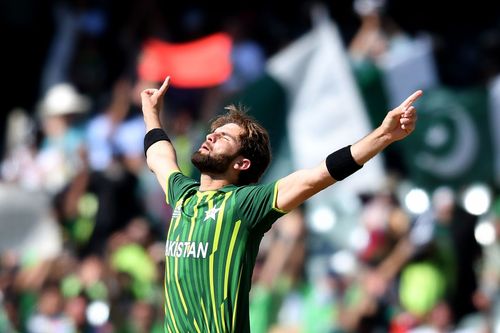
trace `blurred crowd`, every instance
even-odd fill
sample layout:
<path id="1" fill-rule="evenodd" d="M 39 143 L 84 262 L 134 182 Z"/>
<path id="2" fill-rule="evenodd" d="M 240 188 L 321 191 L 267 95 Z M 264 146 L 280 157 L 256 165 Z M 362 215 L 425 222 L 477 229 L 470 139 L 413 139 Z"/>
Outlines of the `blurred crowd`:
<path id="1" fill-rule="evenodd" d="M 233 75 L 220 86 L 192 89 L 171 88 L 167 94 L 163 123 L 176 148 L 180 167 L 186 175 L 199 176 L 189 161 L 192 152 L 202 142 L 209 121 L 231 96 L 235 96 L 264 73 L 267 58 L 308 29 L 308 2 L 294 1 L 286 15 L 278 5 L 228 6 L 216 15 L 205 4 L 173 5 L 158 1 L 81 1 L 57 1 L 43 6 L 50 33 L 40 65 L 32 104 L 16 101 L 7 103 L 0 175 L 0 210 L 15 212 L 0 214 L 3 237 L 9 240 L 9 228 L 17 223 L 16 216 L 33 208 L 33 192 L 44 197 L 47 209 L 29 216 L 27 235 L 47 237 L 34 226 L 44 223 L 56 231 L 40 242 L 52 242 L 52 248 L 25 252 L 22 247 L 0 245 L 0 332 L 57 333 L 130 333 L 163 332 L 163 303 L 164 243 L 171 213 L 160 187 L 145 163 L 143 144 L 145 129 L 140 108 L 140 90 L 159 83 L 145 81 L 137 75 L 136 66 L 142 40 L 152 36 L 175 42 L 191 40 L 215 31 L 226 31 L 233 39 L 232 57 Z M 354 252 L 329 243 L 320 254 L 311 255 L 310 244 L 316 242 L 304 206 L 286 215 L 265 235 L 257 261 L 251 293 L 251 332 L 394 332 L 500 332 L 500 199 L 497 186 L 492 185 L 492 203 L 478 216 L 464 209 L 457 191 L 442 185 L 432 192 L 429 208 L 418 214 L 408 210 L 398 192 L 399 178 L 379 192 L 360 195 L 356 223 L 365 238 Z M 414 20 L 408 27 L 380 11 L 383 2 L 372 0 L 328 5 L 343 35 L 346 48 L 354 66 L 362 60 L 376 61 L 389 49 L 403 52 L 417 27 Z M 449 84 L 484 83 L 499 73 L 500 37 L 500 15 L 493 29 L 477 31 L 483 43 L 471 47 L 471 34 L 449 41 L 445 33 L 434 36 L 440 79 Z M 406 177 L 402 161 L 388 159 L 386 168 Z M 4 26 L 13 27 L 28 23 L 14 14 Z M 456 58 L 449 57 L 447 46 L 453 42 L 459 44 Z M 490 240 L 480 243 L 477 236 L 483 225 Z M 14 98 L 22 97 L 22 85 L 12 88 Z M 36 18 L 39 2 L 26 14 Z M 3 15 L 21 9 L 13 5 Z"/>

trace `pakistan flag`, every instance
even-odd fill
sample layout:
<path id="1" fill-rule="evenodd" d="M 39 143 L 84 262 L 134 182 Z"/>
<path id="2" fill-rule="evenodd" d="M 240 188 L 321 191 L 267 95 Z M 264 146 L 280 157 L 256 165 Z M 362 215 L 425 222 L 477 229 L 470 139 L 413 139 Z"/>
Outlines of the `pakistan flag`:
<path id="1" fill-rule="evenodd" d="M 491 90 L 486 87 L 451 88 L 439 85 L 424 89 L 424 94 L 416 103 L 418 118 L 417 125 L 414 132 L 403 141 L 396 143 L 388 148 L 392 153 L 391 157 L 396 156 L 402 158 L 398 163 L 403 165 L 405 172 L 405 176 L 417 185 L 431 190 L 439 186 L 446 185 L 457 189 L 474 182 L 492 183 L 494 179 L 495 142 L 494 138 L 497 130 L 494 119 L 495 112 L 491 106 Z M 356 72 L 362 93 L 369 110 L 370 117 L 373 123 L 380 123 L 388 109 L 387 97 L 390 93 L 383 84 L 383 72 L 372 66 L 358 67 Z M 395 164 L 394 161 L 387 160 L 389 164 Z"/>
<path id="2" fill-rule="evenodd" d="M 430 188 L 440 185 L 446 184 L 457 188 L 463 185 L 478 181 L 489 182 L 493 181 L 493 151 L 488 98 L 489 94 L 486 87 L 476 87 L 464 89 L 456 89 L 440 87 L 425 92 L 418 105 L 418 121 L 414 134 L 407 138 L 404 147 L 404 156 L 412 180 L 421 185 Z"/>
<path id="3" fill-rule="evenodd" d="M 404 140 L 396 143 L 386 149 L 386 161 L 389 166 L 398 165 L 403 168 L 403 176 L 418 185 L 430 190 L 443 185 L 451 186 L 457 190 L 473 182 L 484 182 L 489 183 L 494 180 L 495 158 L 497 159 L 497 170 L 499 170 L 498 153 L 500 145 L 499 125 L 500 103 L 498 103 L 500 92 L 500 84 L 480 87 L 476 86 L 457 88 L 448 87 L 439 83 L 434 72 L 432 52 L 428 47 L 428 52 L 410 52 L 404 61 L 381 63 L 376 64 L 368 61 L 357 63 L 353 67 L 360 90 L 368 110 L 368 114 L 374 126 L 382 121 L 388 110 L 392 109 L 403 97 L 417 89 L 422 89 L 425 93 L 416 103 L 418 119 L 415 131 Z M 421 43 L 414 46 L 418 50 L 424 49 Z M 410 75 L 414 71 L 419 75 Z"/>

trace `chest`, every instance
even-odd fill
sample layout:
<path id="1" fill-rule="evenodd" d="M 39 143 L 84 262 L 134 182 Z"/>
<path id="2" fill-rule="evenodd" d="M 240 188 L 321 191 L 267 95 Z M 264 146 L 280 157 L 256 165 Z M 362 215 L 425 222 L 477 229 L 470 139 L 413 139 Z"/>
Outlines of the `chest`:
<path id="1" fill-rule="evenodd" d="M 233 202 L 230 193 L 210 193 L 202 195 L 198 192 L 194 195 L 188 196 L 177 203 L 173 211 L 167 239 L 178 241 L 203 241 L 214 238 L 221 230 L 223 226 L 230 225 L 234 219 L 235 215 Z"/>

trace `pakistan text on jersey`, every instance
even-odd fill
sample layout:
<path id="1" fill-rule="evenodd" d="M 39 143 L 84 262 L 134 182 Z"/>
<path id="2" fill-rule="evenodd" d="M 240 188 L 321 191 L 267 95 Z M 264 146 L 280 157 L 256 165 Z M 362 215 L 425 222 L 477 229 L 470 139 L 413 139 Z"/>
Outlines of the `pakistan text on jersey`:
<path id="1" fill-rule="evenodd" d="M 165 255 L 180 258 L 180 257 L 191 258 L 206 258 L 208 250 L 208 242 L 203 243 L 201 242 L 195 243 L 197 242 L 183 241 L 173 241 L 167 240 L 166 242 Z"/>

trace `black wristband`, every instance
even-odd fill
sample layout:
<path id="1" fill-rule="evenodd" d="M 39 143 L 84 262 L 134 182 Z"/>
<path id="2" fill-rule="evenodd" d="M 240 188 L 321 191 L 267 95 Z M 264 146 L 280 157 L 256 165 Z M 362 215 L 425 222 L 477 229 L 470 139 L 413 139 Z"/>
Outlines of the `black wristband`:
<path id="1" fill-rule="evenodd" d="M 154 128 L 147 132 L 144 138 L 144 151 L 145 155 L 150 146 L 159 141 L 165 140 L 170 142 L 171 140 L 170 139 L 163 129 L 159 128 Z"/>
<path id="2" fill-rule="evenodd" d="M 339 181 L 344 179 L 350 175 L 357 171 L 364 166 L 357 164 L 352 155 L 350 149 L 350 145 L 349 145 L 330 154 L 326 159 L 326 166 L 330 174 L 335 180 Z"/>

